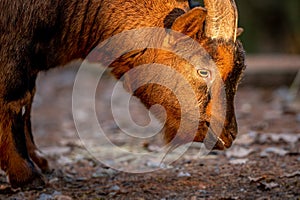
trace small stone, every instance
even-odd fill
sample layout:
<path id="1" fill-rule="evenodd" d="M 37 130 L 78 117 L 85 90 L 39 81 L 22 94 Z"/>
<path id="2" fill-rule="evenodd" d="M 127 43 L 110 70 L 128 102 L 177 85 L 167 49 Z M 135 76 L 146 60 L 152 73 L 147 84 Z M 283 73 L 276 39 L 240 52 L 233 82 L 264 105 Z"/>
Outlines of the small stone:
<path id="1" fill-rule="evenodd" d="M 235 157 L 236 158 L 242 158 L 246 157 L 253 152 L 253 149 L 251 149 L 240 147 L 236 146 L 238 147 L 234 147 L 233 149 L 226 151 L 226 157 L 229 158 Z"/>
<path id="2" fill-rule="evenodd" d="M 266 157 L 271 153 L 276 154 L 280 156 L 284 156 L 289 153 L 289 152 L 283 149 L 278 148 L 274 147 L 268 147 L 270 148 L 266 148 L 260 155 L 262 157 Z"/>
<path id="3" fill-rule="evenodd" d="M 112 186 L 109 190 L 110 191 L 120 191 L 120 187 L 116 185 Z"/>
<path id="4" fill-rule="evenodd" d="M 71 148 L 69 147 L 64 147 L 52 146 L 54 147 L 41 148 L 41 150 L 43 153 L 44 154 L 48 156 L 52 156 L 59 155 L 59 156 L 70 152 L 71 150 Z"/>
<path id="5" fill-rule="evenodd" d="M 54 191 L 52 195 L 55 196 L 62 195 L 62 193 L 57 191 Z"/>
<path id="6" fill-rule="evenodd" d="M 248 161 L 248 159 L 232 159 L 234 160 L 230 160 L 229 163 L 233 165 L 242 165 L 247 163 Z"/>
<path id="7" fill-rule="evenodd" d="M 60 180 L 56 177 L 54 178 L 53 178 L 49 180 L 49 184 L 53 184 L 53 183 L 58 181 Z"/>
<path id="8" fill-rule="evenodd" d="M 278 185 L 280 184 L 273 182 L 269 183 L 263 183 L 263 184 L 265 187 L 265 189 L 269 190 L 273 189 L 280 186 Z"/>
<path id="9" fill-rule="evenodd" d="M 282 179 L 284 177 L 290 178 L 298 176 L 300 176 L 300 171 L 296 171 L 292 173 L 285 173 L 282 177 L 281 175 Z"/>
<path id="10" fill-rule="evenodd" d="M 72 197 L 64 195 L 57 195 L 56 197 L 55 195 L 55 200 L 72 200 Z"/>
<path id="11" fill-rule="evenodd" d="M 181 172 L 176 176 L 181 177 L 191 177 L 191 174 L 187 172 Z"/>
<path id="12" fill-rule="evenodd" d="M 52 200 L 53 198 L 53 196 L 52 195 L 41 193 L 43 194 L 40 194 L 39 198 L 36 200 Z"/>
<path id="13" fill-rule="evenodd" d="M 77 176 L 76 181 L 85 181 L 89 179 L 86 177 L 78 177 Z"/>
<path id="14" fill-rule="evenodd" d="M 71 164 L 74 162 L 69 158 L 65 156 L 61 156 L 57 161 L 57 163 L 60 163 L 58 164 L 65 166 L 63 165 Z"/>

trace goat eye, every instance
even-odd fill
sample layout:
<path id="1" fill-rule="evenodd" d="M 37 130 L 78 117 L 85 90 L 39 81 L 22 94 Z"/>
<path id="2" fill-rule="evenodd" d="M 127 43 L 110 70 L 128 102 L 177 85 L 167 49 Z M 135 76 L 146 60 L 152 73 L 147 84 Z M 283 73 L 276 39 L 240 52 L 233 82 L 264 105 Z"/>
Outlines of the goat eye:
<path id="1" fill-rule="evenodd" d="M 208 78 L 210 74 L 211 73 L 207 70 L 200 69 L 197 71 L 199 75 L 203 78 Z"/>

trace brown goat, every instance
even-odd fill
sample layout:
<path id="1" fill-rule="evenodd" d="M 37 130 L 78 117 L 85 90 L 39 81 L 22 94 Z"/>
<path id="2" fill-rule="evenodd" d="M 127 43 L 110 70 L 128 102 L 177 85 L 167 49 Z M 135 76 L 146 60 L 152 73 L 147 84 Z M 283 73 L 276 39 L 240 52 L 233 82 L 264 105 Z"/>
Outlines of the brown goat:
<path id="1" fill-rule="evenodd" d="M 165 126 L 165 136 L 166 142 L 180 144 L 191 141 L 203 142 L 207 132 L 215 140 L 214 149 L 224 149 L 230 147 L 237 133 L 237 127 L 234 108 L 234 97 L 240 77 L 244 69 L 244 53 L 242 45 L 236 39 L 238 34 L 237 23 L 237 11 L 233 0 L 204 0 L 205 9 L 201 7 L 189 8 L 195 6 L 195 2 L 178 0 L 88 0 L 84 1 L 74 0 L 0 0 L 0 161 L 1 169 L 5 171 L 13 188 L 22 187 L 35 187 L 45 184 L 37 166 L 45 173 L 49 170 L 47 160 L 36 153 L 37 149 L 32 136 L 30 117 L 31 107 L 35 91 L 35 83 L 38 72 L 66 64 L 72 60 L 86 57 L 99 43 L 122 31 L 146 27 L 159 27 L 169 29 L 184 34 L 197 41 L 209 54 L 216 64 L 218 72 L 224 84 L 226 102 L 217 106 L 217 110 L 213 109 L 211 99 L 221 97 L 220 90 L 221 86 L 217 84 L 209 88 L 206 81 L 210 75 L 209 69 L 197 71 L 190 63 L 168 51 L 149 48 L 129 52 L 114 61 L 110 66 L 114 75 L 118 78 L 122 77 L 128 70 L 146 63 L 160 63 L 170 66 L 188 80 L 198 100 L 199 107 L 195 108 L 201 118 L 195 119 L 190 115 L 191 121 L 198 121 L 198 128 L 197 133 L 190 133 L 188 127 L 183 135 L 176 136 L 180 123 L 180 106 L 176 97 L 171 91 L 159 85 L 149 84 L 132 91 L 148 108 L 155 104 L 160 104 L 165 107 L 167 115 Z M 142 73 L 130 75 L 126 84 L 130 86 L 135 82 L 142 79 L 148 75 Z M 221 129 L 221 134 L 217 135 L 208 128 L 213 118 Z M 220 120 L 221 110 L 225 111 L 225 122 Z M 177 38 L 169 42 L 175 44 L 181 39 Z M 176 141 L 171 141 L 176 137 Z"/>

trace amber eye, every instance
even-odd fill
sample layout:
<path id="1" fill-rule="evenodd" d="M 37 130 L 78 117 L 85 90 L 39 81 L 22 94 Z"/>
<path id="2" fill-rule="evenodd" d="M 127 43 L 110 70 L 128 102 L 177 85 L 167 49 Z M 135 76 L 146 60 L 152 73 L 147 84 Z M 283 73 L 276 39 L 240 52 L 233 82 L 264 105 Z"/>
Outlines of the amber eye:
<path id="1" fill-rule="evenodd" d="M 199 75 L 203 78 L 208 78 L 210 74 L 210 72 L 208 70 L 200 69 L 197 71 Z"/>

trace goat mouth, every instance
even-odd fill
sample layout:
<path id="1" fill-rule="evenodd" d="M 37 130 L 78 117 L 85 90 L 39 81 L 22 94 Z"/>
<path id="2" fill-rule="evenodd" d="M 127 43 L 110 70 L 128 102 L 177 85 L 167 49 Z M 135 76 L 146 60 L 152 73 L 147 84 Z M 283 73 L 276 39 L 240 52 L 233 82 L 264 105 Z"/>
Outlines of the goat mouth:
<path id="1" fill-rule="evenodd" d="M 232 137 L 228 138 L 229 139 L 225 142 L 220 136 L 220 134 L 217 134 L 213 129 L 209 128 L 207 134 L 206 139 L 205 137 L 204 143 L 207 149 L 220 150 L 225 150 L 231 146 L 233 139 L 232 141 Z"/>

